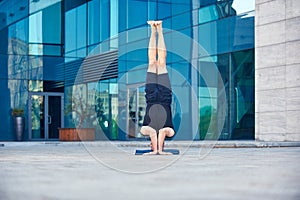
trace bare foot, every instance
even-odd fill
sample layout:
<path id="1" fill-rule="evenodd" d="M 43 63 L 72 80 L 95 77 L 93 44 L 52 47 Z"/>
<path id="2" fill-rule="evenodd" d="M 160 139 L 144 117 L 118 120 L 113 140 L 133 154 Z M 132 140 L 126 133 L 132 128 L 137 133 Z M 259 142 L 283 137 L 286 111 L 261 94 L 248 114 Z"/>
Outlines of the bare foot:
<path id="1" fill-rule="evenodd" d="M 169 152 L 159 151 L 158 154 L 161 155 L 173 155 L 173 154 Z"/>
<path id="2" fill-rule="evenodd" d="M 156 26 L 157 25 L 161 25 L 163 21 L 159 20 L 157 21 L 155 21 Z"/>
<path id="3" fill-rule="evenodd" d="M 142 154 L 145 155 L 157 155 L 159 153 L 157 151 L 153 151 L 151 152 Z"/>
<path id="4" fill-rule="evenodd" d="M 153 31 L 155 29 L 156 31 L 156 25 L 155 21 L 151 20 L 152 21 L 147 21 L 147 22 L 151 27 Z"/>
<path id="5" fill-rule="evenodd" d="M 146 22 L 150 25 L 154 25 L 155 23 L 155 21 L 154 20 L 150 20 Z"/>
<path id="6" fill-rule="evenodd" d="M 155 21 L 154 23 L 158 31 L 162 31 L 162 21 Z"/>

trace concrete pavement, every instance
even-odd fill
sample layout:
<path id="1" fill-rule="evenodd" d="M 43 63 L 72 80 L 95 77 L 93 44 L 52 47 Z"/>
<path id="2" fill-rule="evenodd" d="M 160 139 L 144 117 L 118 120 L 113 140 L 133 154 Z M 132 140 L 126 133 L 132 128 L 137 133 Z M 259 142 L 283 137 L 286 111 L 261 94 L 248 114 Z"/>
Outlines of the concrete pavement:
<path id="1" fill-rule="evenodd" d="M 166 148 L 179 148 L 182 153 L 178 156 L 136 156 L 132 154 L 136 148 L 146 148 L 148 144 L 144 142 L 96 142 L 80 143 L 44 142 L 0 142 L 3 146 L 0 146 L 0 199 L 14 200 L 23 199 L 71 199 L 159 199 L 282 199 L 286 200 L 293 199 L 300 199 L 300 147 L 294 143 L 288 147 L 277 147 L 288 143 L 277 145 L 248 142 L 220 142 L 219 146 L 214 143 L 202 144 L 204 143 L 174 142 L 167 143 Z M 250 147 L 275 147 L 273 148 L 220 148 L 233 146 Z"/>

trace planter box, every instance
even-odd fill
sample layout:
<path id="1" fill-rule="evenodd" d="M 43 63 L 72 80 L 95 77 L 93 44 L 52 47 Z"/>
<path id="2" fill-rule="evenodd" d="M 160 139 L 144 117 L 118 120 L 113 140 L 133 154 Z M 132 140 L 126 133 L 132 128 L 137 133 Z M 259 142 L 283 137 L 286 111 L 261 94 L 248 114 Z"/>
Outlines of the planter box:
<path id="1" fill-rule="evenodd" d="M 94 141 L 95 139 L 95 129 L 93 128 L 59 128 L 59 140 L 62 141 Z"/>

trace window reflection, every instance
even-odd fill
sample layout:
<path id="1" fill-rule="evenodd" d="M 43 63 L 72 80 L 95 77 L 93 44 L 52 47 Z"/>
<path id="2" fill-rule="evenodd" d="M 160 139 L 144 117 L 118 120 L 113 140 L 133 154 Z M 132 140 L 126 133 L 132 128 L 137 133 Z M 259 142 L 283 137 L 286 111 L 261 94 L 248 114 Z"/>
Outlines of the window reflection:
<path id="1" fill-rule="evenodd" d="M 80 6 L 66 12 L 65 17 L 65 49 L 67 56 L 71 51 L 75 51 L 74 55 L 79 57 L 83 57 L 86 56 L 86 16 L 86 4 L 84 4 Z M 77 50 L 80 49 L 82 50 Z"/>
<path id="2" fill-rule="evenodd" d="M 45 3 L 47 2 L 43 1 L 38 3 L 40 3 L 42 7 L 34 6 L 36 2 L 32 2 L 33 9 L 34 11 L 38 8 L 38 12 L 29 16 L 29 55 L 49 55 L 60 56 L 61 54 L 61 13 L 61 5 L 60 1 Z"/>
<path id="3" fill-rule="evenodd" d="M 118 135 L 118 127 L 117 123 L 118 111 L 118 86 L 116 83 L 116 79 L 110 79 L 112 80 L 107 80 L 95 82 L 88 83 L 87 100 L 88 107 L 92 108 L 92 113 L 94 113 L 95 120 L 93 122 L 93 126 L 97 131 L 101 139 L 117 139 Z"/>

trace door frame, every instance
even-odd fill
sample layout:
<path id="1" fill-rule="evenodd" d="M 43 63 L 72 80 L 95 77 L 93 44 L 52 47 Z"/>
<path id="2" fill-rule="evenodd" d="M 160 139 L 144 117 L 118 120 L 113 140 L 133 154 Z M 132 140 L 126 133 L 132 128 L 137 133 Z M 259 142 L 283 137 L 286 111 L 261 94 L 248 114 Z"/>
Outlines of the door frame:
<path id="1" fill-rule="evenodd" d="M 48 120 L 49 108 L 48 110 L 49 102 L 49 96 L 60 96 L 61 98 L 61 112 L 60 110 L 61 118 L 61 127 L 59 128 L 63 128 L 64 126 L 64 93 L 52 92 L 29 92 L 28 95 L 28 121 L 27 119 L 28 125 L 28 136 L 29 140 L 38 141 L 52 141 L 50 140 L 56 141 L 59 139 L 49 139 Z M 32 95 L 36 95 L 43 96 L 45 97 L 44 108 L 44 133 L 45 137 L 43 138 L 37 139 L 33 139 L 32 136 L 32 126 L 31 111 L 32 107 L 31 98 Z"/>

